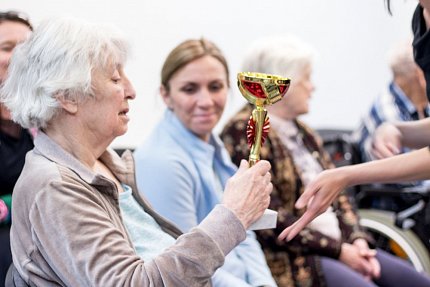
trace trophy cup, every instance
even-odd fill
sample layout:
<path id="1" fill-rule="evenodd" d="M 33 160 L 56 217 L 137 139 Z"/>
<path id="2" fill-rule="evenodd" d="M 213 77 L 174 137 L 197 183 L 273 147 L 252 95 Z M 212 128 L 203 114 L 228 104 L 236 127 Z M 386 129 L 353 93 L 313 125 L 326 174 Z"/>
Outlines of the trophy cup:
<path id="1" fill-rule="evenodd" d="M 249 165 L 251 166 L 260 160 L 260 151 L 270 128 L 269 118 L 265 106 L 273 104 L 281 100 L 288 90 L 290 83 L 290 79 L 274 75 L 270 75 L 261 73 L 254 73 L 244 72 L 237 75 L 239 90 L 246 99 L 255 106 L 247 125 L 247 140 L 250 148 Z M 250 230 L 265 229 L 276 227 L 277 212 L 272 210 L 266 209 L 262 217 L 249 227 Z"/>

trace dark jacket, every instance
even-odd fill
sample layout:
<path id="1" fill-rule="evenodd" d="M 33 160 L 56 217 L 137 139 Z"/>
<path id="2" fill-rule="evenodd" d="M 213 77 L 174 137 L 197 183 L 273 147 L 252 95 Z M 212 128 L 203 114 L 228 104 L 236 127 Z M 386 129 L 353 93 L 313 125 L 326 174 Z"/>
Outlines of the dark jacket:
<path id="1" fill-rule="evenodd" d="M 289 152 L 281 142 L 275 131 L 271 129 L 261 151 L 261 158 L 269 161 L 272 166 L 272 182 L 274 187 L 271 198 L 270 208 L 278 212 L 278 223 L 276 229 L 264 230 L 257 233 L 258 238 L 264 250 L 268 263 L 273 275 L 279 286 L 325 286 L 319 256 L 325 256 L 338 259 L 342 242 L 335 240 L 319 232 L 306 228 L 290 242 L 280 241 L 276 238 L 282 230 L 293 223 L 304 212 L 294 208 L 294 203 L 304 190 L 300 174 L 296 168 Z M 243 158 L 248 158 L 249 150 L 246 140 L 246 126 L 253 106 L 247 105 L 227 124 L 221 135 L 226 147 L 236 164 Z M 342 234 L 342 241 L 350 243 L 358 238 L 366 238 L 365 234 L 358 224 L 358 217 L 349 199 L 345 194 L 341 194 L 333 204 L 334 211 L 337 216 Z M 327 153 L 323 150 L 321 142 L 314 132 L 300 121 L 296 121 L 301 136 L 306 147 L 325 170 L 334 167 Z"/>

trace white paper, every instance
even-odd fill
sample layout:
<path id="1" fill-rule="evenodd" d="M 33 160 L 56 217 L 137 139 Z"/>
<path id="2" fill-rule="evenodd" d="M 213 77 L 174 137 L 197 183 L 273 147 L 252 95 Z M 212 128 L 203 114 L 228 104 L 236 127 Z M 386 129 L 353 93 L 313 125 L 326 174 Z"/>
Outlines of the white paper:
<path id="1" fill-rule="evenodd" d="M 277 219 L 277 212 L 273 210 L 267 209 L 266 208 L 263 215 L 248 228 L 248 230 L 254 230 L 271 229 L 276 227 Z"/>

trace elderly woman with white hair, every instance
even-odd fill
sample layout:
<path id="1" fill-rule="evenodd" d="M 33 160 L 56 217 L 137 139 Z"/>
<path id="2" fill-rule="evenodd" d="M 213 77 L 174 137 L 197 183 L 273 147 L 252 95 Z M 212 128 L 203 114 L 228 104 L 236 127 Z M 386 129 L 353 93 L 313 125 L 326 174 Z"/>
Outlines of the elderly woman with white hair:
<path id="1" fill-rule="evenodd" d="M 309 112 L 309 100 L 315 88 L 311 79 L 314 54 L 313 49 L 295 37 L 288 37 L 273 37 L 260 40 L 251 47 L 242 67 L 244 71 L 274 74 L 292 78 L 290 89 L 282 100 L 274 105 L 267 107 L 271 127 L 261 151 L 261 158 L 269 161 L 272 166 L 273 192 L 270 207 L 279 212 L 277 229 L 257 232 L 258 238 L 265 252 L 268 263 L 274 277 L 279 286 L 424 286 L 429 286 L 430 280 L 423 275 L 416 272 L 409 264 L 382 251 L 370 250 L 368 243 L 369 239 L 359 224 L 358 217 L 347 195 L 340 194 L 333 205 L 311 223 L 290 242 L 278 240 L 278 235 L 304 212 L 295 208 L 294 203 L 303 192 L 307 184 L 322 171 L 333 167 L 331 160 L 324 150 L 320 139 L 313 130 L 297 118 Z M 221 136 L 235 163 L 248 154 L 248 146 L 243 137 L 252 107 L 248 105 L 232 118 L 224 129 Z"/>
<path id="2" fill-rule="evenodd" d="M 33 286 L 210 286 L 212 273 L 223 264 L 225 255 L 245 238 L 247 227 L 262 215 L 270 200 L 271 186 L 268 161 L 249 168 L 245 162 L 226 186 L 222 202 L 195 228 L 184 234 L 154 211 L 138 193 L 135 181 L 133 159 L 130 152 L 125 152 L 121 158 L 108 148 L 111 142 L 127 131 L 129 101 L 135 99 L 135 92 L 123 69 L 128 52 L 128 44 L 116 30 L 108 26 L 92 24 L 70 19 L 56 19 L 41 24 L 27 41 L 18 47 L 12 58 L 8 77 L 1 91 L 1 100 L 11 112 L 14 120 L 23 126 L 39 128 L 34 150 L 28 153 L 24 168 L 14 190 L 11 238 L 11 245 L 15 269 L 14 278 Z M 136 254 L 138 249 L 145 255 L 145 260 Z"/>

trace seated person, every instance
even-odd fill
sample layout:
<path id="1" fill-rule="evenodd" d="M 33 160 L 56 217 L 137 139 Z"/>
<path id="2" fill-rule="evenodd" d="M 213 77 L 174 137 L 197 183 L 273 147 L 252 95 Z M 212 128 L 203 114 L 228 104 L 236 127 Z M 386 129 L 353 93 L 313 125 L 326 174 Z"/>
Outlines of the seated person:
<path id="1" fill-rule="evenodd" d="M 42 23 L 27 41 L 17 47 L 11 60 L 8 76 L 0 92 L 0 99 L 11 112 L 14 121 L 27 128 L 31 126 L 39 128 L 34 149 L 27 154 L 25 165 L 14 189 L 12 216 L 14 221 L 11 230 L 11 246 L 15 268 L 14 279 L 32 286 L 212 286 L 211 277 L 223 263 L 226 255 L 246 237 L 246 229 L 262 215 L 270 200 L 270 164 L 265 161 L 248 169 L 247 161 L 243 161 L 238 171 L 226 185 L 222 200 L 198 226 L 184 234 L 152 209 L 144 198 L 140 196 L 135 181 L 133 158 L 129 150 L 120 157 L 108 147 L 114 139 L 127 131 L 129 103 L 136 96 L 133 87 L 124 71 L 124 66 L 128 52 L 128 45 L 121 34 L 111 26 L 92 24 L 72 19 L 56 19 Z"/>
<path id="2" fill-rule="evenodd" d="M 389 63 L 393 78 L 385 91 L 376 98 L 371 107 L 369 112 L 362 120 L 358 129 L 353 133 L 352 137 L 359 147 L 363 161 L 370 161 L 379 158 L 379 155 L 373 155 L 372 138 L 376 129 L 383 123 L 414 121 L 428 117 L 430 113 L 429 103 L 426 96 L 426 82 L 422 71 L 414 61 L 412 44 L 408 42 L 398 45 L 389 52 Z M 371 199 L 371 206 L 375 208 L 394 210 L 402 210 L 412 205 L 415 199 L 408 194 L 400 194 L 400 196 L 375 198 Z M 389 187 L 397 188 L 417 186 L 424 187 L 429 185 L 430 181 L 417 181 L 413 182 L 406 182 L 399 184 L 388 184 Z M 406 147 L 402 147 L 401 153 L 411 151 Z"/>
<path id="3" fill-rule="evenodd" d="M 220 119 L 226 103 L 229 87 L 229 73 L 226 61 L 221 51 L 211 42 L 205 39 L 184 41 L 172 50 L 165 60 L 161 73 L 160 93 L 167 107 L 164 116 L 145 143 L 135 151 L 137 181 L 139 190 L 143 192 L 157 212 L 178 225 L 183 232 L 187 232 L 197 225 L 219 204 L 228 180 L 236 171 L 236 166 L 232 163 L 228 154 L 218 136 L 213 133 L 213 129 Z M 240 244 L 229 253 L 224 264 L 215 274 L 213 282 L 215 286 L 276 286 L 271 275 L 260 246 L 253 232 L 248 231 L 247 239 Z"/>
<path id="4" fill-rule="evenodd" d="M 430 107 L 426 95 L 426 83 L 422 71 L 416 64 L 413 57 L 413 51 L 411 43 L 404 43 L 394 48 L 389 54 L 389 62 L 393 78 L 385 91 L 379 95 L 373 103 L 368 114 L 362 120 L 359 127 L 353 134 L 353 139 L 358 143 L 363 156 L 363 161 L 369 161 L 381 157 L 373 154 L 372 137 L 376 129 L 384 122 L 392 122 L 413 121 L 425 118 L 430 115 Z M 402 152 L 409 151 L 405 146 Z"/>
<path id="5" fill-rule="evenodd" d="M 283 229 L 293 223 L 304 212 L 294 207 L 295 202 L 310 181 L 322 171 L 334 167 L 328 155 L 322 147 L 321 141 L 314 131 L 297 118 L 309 111 L 309 100 L 315 88 L 311 79 L 313 52 L 308 45 L 292 37 L 274 37 L 258 41 L 245 58 L 242 70 L 246 71 L 273 74 L 292 78 L 291 86 L 282 100 L 275 104 L 267 107 L 271 128 L 261 151 L 261 159 L 267 159 L 272 165 L 272 179 L 274 187 L 270 208 L 279 211 L 277 229 L 256 232 L 262 245 L 273 274 L 279 286 L 428 286 L 430 279 L 416 272 L 408 263 L 381 250 L 376 251 L 369 248 L 369 239 L 359 224 L 359 219 L 347 194 L 343 193 L 337 196 L 334 204 L 289 242 L 278 240 L 278 236 Z M 228 122 L 221 135 L 234 163 L 249 154 L 247 143 L 243 136 L 246 132 L 246 125 L 253 106 L 247 105 Z"/>
<path id="6" fill-rule="evenodd" d="M 10 112 L 0 102 L 0 203 L 0 286 L 4 286 L 4 282 L 7 271 L 12 261 L 9 238 L 11 222 L 11 202 L 13 189 L 23 167 L 26 153 L 33 148 L 33 140 L 28 130 L 22 128 L 11 120 Z M 0 85 L 4 82 L 7 72 L 9 61 L 15 46 L 26 39 L 30 34 L 33 28 L 26 16 L 16 12 L 8 11 L 10 12 L 0 12 Z"/>

